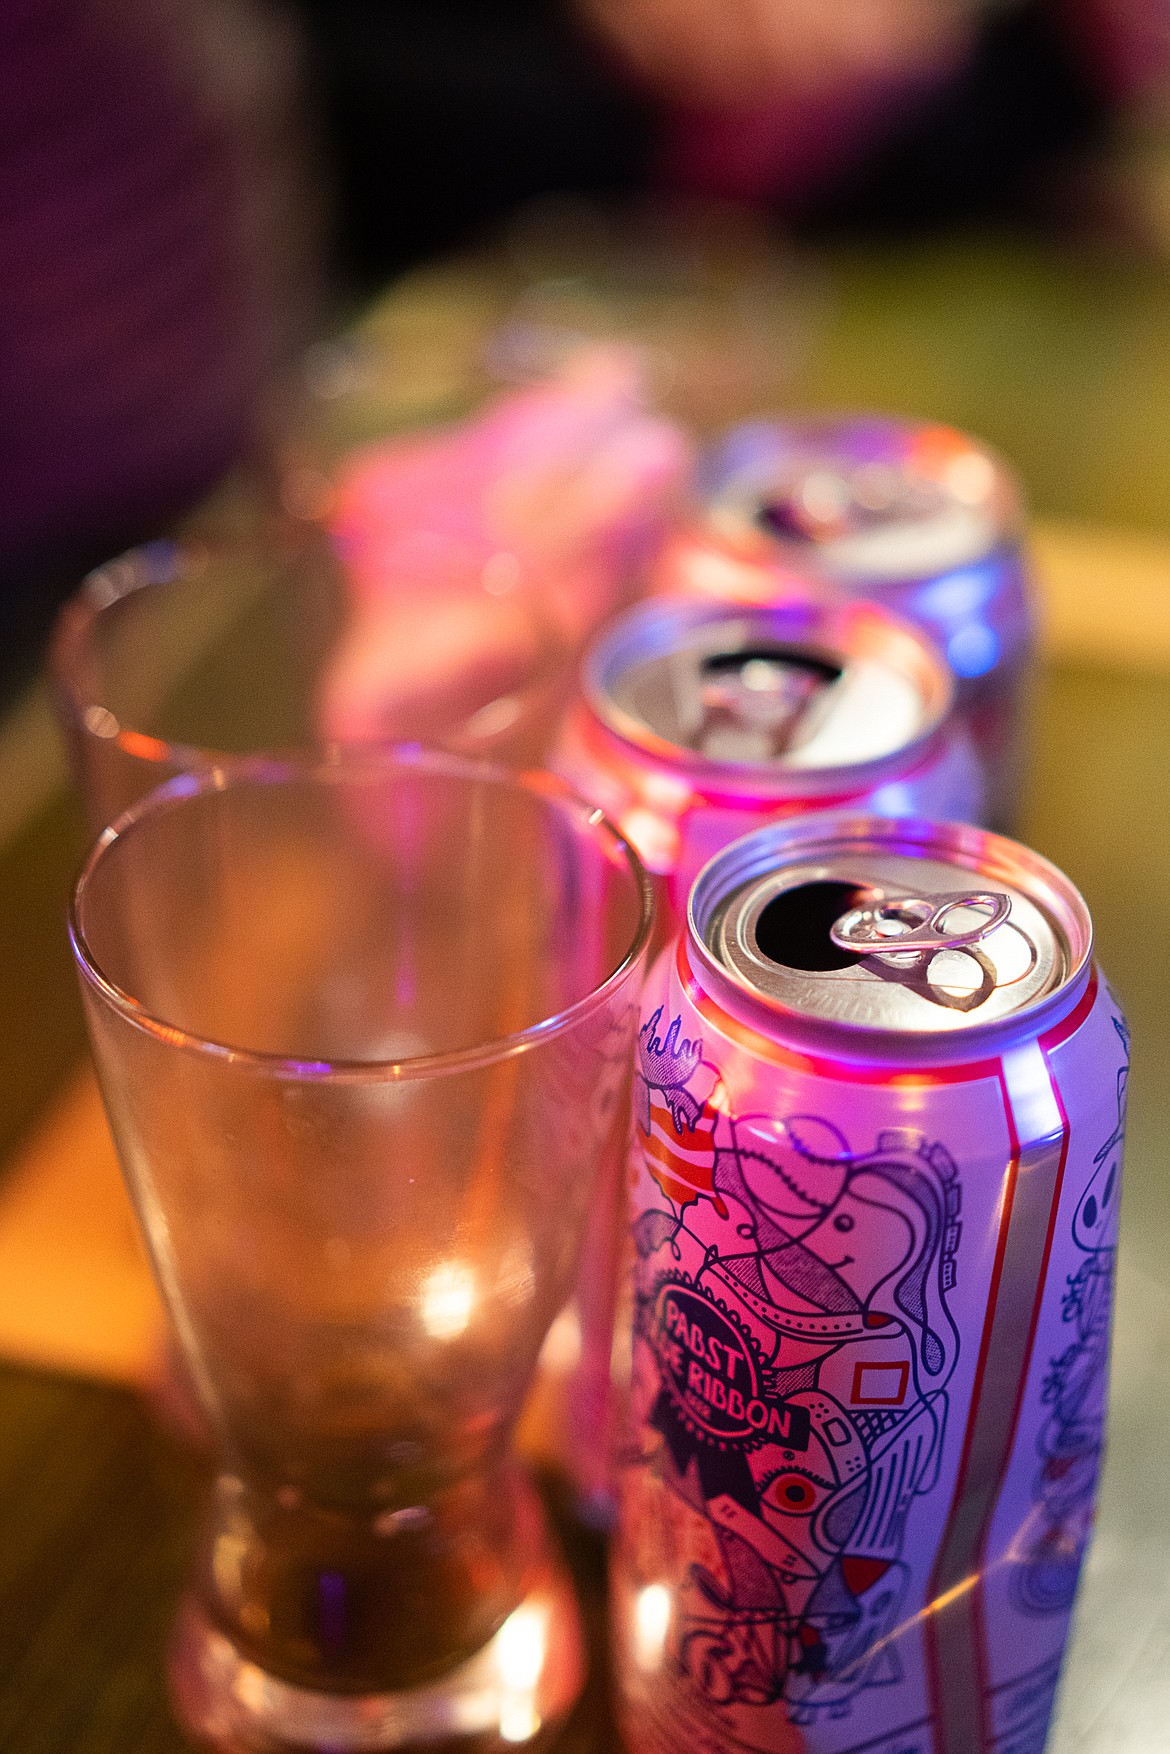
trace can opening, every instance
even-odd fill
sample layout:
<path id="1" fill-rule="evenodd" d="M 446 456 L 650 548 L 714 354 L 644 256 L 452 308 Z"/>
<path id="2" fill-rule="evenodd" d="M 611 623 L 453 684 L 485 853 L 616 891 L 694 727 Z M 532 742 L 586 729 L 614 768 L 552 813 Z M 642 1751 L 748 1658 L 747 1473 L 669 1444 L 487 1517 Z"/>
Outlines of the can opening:
<path id="1" fill-rule="evenodd" d="M 835 540 L 865 526 L 893 519 L 928 515 L 934 512 L 940 495 L 933 484 L 914 479 L 902 469 L 876 459 L 851 469 L 827 463 L 810 465 L 778 491 L 774 489 L 759 505 L 754 518 L 764 531 L 783 540 L 816 543 Z"/>
<path id="2" fill-rule="evenodd" d="M 761 954 L 769 960 L 792 969 L 821 972 L 843 969 L 861 963 L 863 955 L 839 948 L 832 940 L 831 930 L 844 913 L 862 904 L 871 893 L 866 889 L 844 881 L 824 880 L 802 883 L 774 897 L 761 911 L 755 926 L 755 944 Z"/>
<path id="3" fill-rule="evenodd" d="M 756 514 L 756 521 L 767 534 L 790 540 L 812 542 L 816 537 L 816 529 L 810 529 L 807 518 L 801 515 L 790 497 L 775 497 L 762 502 Z"/>
<path id="4" fill-rule="evenodd" d="M 731 675 L 743 681 L 746 687 L 767 688 L 777 685 L 767 673 L 773 667 L 802 671 L 826 685 L 838 680 L 843 672 L 842 664 L 812 653 L 802 646 L 777 643 L 762 643 L 711 654 L 703 659 L 701 667 L 704 678 Z"/>
<path id="5" fill-rule="evenodd" d="M 819 725 L 825 692 L 842 677 L 844 665 L 801 647 L 774 643 L 760 643 L 705 655 L 699 666 L 698 720 L 692 738 L 693 747 L 712 758 L 736 761 L 768 761 L 781 758 L 801 746 Z"/>
<path id="6" fill-rule="evenodd" d="M 840 476 L 823 474 L 814 478 L 812 495 L 802 492 L 803 482 L 787 493 L 770 497 L 761 504 L 756 513 L 756 522 L 767 534 L 787 541 L 813 544 L 842 533 L 847 524 L 850 507 L 850 497 L 847 484 Z"/>

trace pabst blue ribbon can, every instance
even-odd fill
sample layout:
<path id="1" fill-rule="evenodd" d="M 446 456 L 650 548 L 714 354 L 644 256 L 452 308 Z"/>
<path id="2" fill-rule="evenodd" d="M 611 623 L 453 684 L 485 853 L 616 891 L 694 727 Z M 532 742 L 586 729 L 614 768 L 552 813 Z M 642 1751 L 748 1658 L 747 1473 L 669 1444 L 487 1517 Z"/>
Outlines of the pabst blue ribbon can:
<path id="1" fill-rule="evenodd" d="M 958 680 L 958 700 L 989 778 L 990 818 L 997 827 L 1010 826 L 1019 791 L 1022 698 L 1035 639 L 1035 611 L 1023 546 L 1024 508 L 1017 483 L 1002 461 L 979 442 L 948 426 L 875 416 L 765 420 L 734 429 L 710 451 L 701 469 L 699 517 L 666 545 L 657 567 L 658 590 L 764 601 L 807 593 L 810 573 L 913 618 L 937 642 Z"/>
<path id="2" fill-rule="evenodd" d="M 1041 1754 L 1093 1511 L 1103 1434 L 1128 1054 L 1126 1021 L 1092 959 L 1091 923 L 1080 895 L 1056 868 L 1011 841 L 961 826 L 831 814 L 765 829 L 736 842 L 706 866 L 692 893 L 686 931 L 657 961 L 643 999 L 629 1175 L 635 1280 L 632 1404 L 613 1568 L 614 1627 L 623 1722 L 633 1754 L 739 1750 L 782 1754 Z"/>
<path id="3" fill-rule="evenodd" d="M 717 849 L 773 817 L 850 804 L 891 815 L 918 814 L 979 821 L 983 802 L 982 777 L 967 734 L 953 713 L 953 679 L 936 649 L 913 626 L 879 606 L 858 602 L 833 606 L 812 602 L 740 607 L 686 600 L 647 602 L 617 620 L 590 647 L 583 664 L 580 697 L 569 713 L 551 764 L 579 793 L 600 805 L 633 844 L 650 870 L 663 876 L 669 899 L 681 913 L 693 878 Z"/>

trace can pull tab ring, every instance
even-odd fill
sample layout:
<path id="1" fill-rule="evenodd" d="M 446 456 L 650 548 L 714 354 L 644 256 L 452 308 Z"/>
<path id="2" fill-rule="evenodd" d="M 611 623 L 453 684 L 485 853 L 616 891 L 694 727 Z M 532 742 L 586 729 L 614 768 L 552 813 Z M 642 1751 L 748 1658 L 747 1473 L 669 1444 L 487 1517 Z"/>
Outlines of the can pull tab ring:
<path id="1" fill-rule="evenodd" d="M 959 891 L 929 897 L 875 893 L 867 904 L 850 909 L 830 927 L 830 938 L 837 948 L 858 954 L 921 953 L 964 948 L 979 942 L 1007 920 L 1011 909 L 1011 897 L 1001 892 Z M 946 917 L 959 910 L 976 910 L 980 915 L 978 922 L 950 929 Z"/>

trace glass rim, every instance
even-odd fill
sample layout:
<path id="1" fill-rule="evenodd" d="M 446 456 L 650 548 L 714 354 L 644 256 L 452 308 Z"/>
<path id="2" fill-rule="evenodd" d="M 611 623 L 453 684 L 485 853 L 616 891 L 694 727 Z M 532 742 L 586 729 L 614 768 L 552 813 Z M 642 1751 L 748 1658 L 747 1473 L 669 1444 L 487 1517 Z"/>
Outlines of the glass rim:
<path id="1" fill-rule="evenodd" d="M 231 562 L 258 565 L 274 571 L 290 563 L 292 556 L 269 550 L 259 538 L 241 531 L 161 539 L 134 545 L 89 571 L 56 612 L 46 649 L 46 663 L 61 713 L 85 736 L 107 741 L 132 759 L 145 764 L 191 772 L 264 755 L 283 759 L 309 755 L 319 760 L 328 759 L 337 745 L 328 742 L 271 751 L 235 752 L 178 738 L 163 738 L 125 721 L 98 692 L 80 685 L 86 654 L 104 615 L 117 606 L 200 575 L 217 555 Z M 91 713 L 107 713 L 115 728 L 99 732 L 88 720 Z"/>
<path id="2" fill-rule="evenodd" d="M 267 576 L 313 560 L 314 553 L 328 552 L 331 562 L 343 571 L 341 561 L 329 546 L 327 533 L 314 526 L 287 525 L 288 547 L 275 547 L 261 535 L 240 530 L 159 539 L 132 546 L 88 572 L 56 611 L 45 649 L 45 662 L 61 717 L 88 739 L 108 742 L 133 761 L 158 768 L 193 772 L 254 759 L 326 763 L 349 751 L 374 755 L 402 745 L 374 736 L 342 740 L 323 737 L 252 749 L 233 749 L 180 737 L 160 736 L 125 718 L 97 691 L 82 686 L 86 657 L 106 613 L 118 606 L 197 578 L 218 561 L 264 569 Z M 545 660 L 514 694 L 528 704 L 547 686 L 555 664 Z M 98 731 L 89 720 L 93 713 L 108 714 L 112 728 Z M 492 759 L 470 752 L 467 759 Z"/>
<path id="3" fill-rule="evenodd" d="M 348 748 L 328 760 L 312 756 L 230 758 L 203 770 L 177 774 L 139 799 L 97 838 L 72 889 L 67 918 L 71 949 L 81 977 L 107 1005 L 142 1032 L 198 1056 L 278 1076 L 346 1082 L 385 1083 L 428 1079 L 498 1063 L 559 1035 L 598 1007 L 627 981 L 647 952 L 653 928 L 655 901 L 653 885 L 634 847 L 599 807 L 590 804 L 557 776 L 537 768 L 513 772 L 496 764 L 402 744 L 377 750 Z M 144 820 L 189 798 L 223 791 L 245 783 L 274 785 L 295 778 L 337 782 L 408 770 L 488 783 L 529 794 L 576 818 L 577 829 L 600 831 L 620 854 L 634 885 L 639 914 L 633 934 L 616 966 L 587 993 L 563 1009 L 522 1029 L 464 1048 L 400 1059 L 300 1058 L 221 1042 L 167 1022 L 105 974 L 86 936 L 82 916 L 89 884 L 110 850 Z"/>

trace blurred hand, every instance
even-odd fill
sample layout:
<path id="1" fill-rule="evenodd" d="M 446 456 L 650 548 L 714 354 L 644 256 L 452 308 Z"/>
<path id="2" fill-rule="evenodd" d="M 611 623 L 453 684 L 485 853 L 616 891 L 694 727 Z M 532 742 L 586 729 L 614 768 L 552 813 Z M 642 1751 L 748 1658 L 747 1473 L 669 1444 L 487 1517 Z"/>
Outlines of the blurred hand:
<path id="1" fill-rule="evenodd" d="M 638 80 L 662 98 L 696 110 L 751 109 L 793 95 L 806 102 L 835 93 L 915 79 L 952 60 L 966 46 L 971 12 L 983 9 L 984 0 L 576 0 L 581 14 L 612 48 Z"/>

